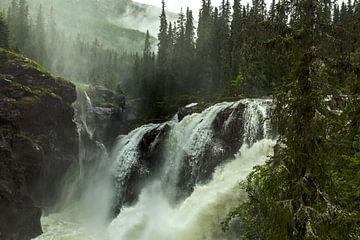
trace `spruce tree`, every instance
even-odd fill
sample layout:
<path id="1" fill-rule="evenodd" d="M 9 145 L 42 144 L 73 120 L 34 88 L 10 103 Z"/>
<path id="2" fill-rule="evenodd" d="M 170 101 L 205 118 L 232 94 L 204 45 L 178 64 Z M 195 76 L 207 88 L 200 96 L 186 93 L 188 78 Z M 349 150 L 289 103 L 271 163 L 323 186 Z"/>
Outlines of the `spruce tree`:
<path id="1" fill-rule="evenodd" d="M 5 21 L 4 17 L 2 13 L 0 13 L 0 48 L 3 48 L 8 49 L 9 47 L 9 32 L 7 23 Z"/>
<path id="2" fill-rule="evenodd" d="M 215 82 L 214 75 L 214 63 L 213 54 L 215 49 L 213 49 L 214 21 L 214 16 L 213 11 L 210 0 L 202 0 L 202 6 L 200 10 L 197 32 L 198 37 L 196 43 L 196 53 L 197 69 L 198 69 L 196 78 L 197 78 L 199 82 L 197 85 L 202 91 L 205 95 L 209 95 L 213 93 L 214 83 Z"/>
<path id="3" fill-rule="evenodd" d="M 43 64 L 48 64 L 47 48 L 45 32 L 45 26 L 44 19 L 42 11 L 42 7 L 40 4 L 38 11 L 36 20 L 35 24 L 35 28 L 33 33 L 34 37 L 34 59 Z"/>
<path id="4" fill-rule="evenodd" d="M 184 42 L 184 59 L 185 67 L 183 75 L 184 79 L 184 85 L 187 86 L 195 86 L 194 70 L 195 60 L 195 45 L 194 20 L 192 12 L 189 8 L 187 8 L 186 15 L 185 31 Z M 185 88 L 185 93 L 196 93 L 197 88 Z"/>
<path id="5" fill-rule="evenodd" d="M 194 38 L 195 34 L 194 33 L 194 20 L 192 11 L 188 8 L 187 7 L 186 15 L 185 32 L 185 40 L 186 44 L 189 49 L 189 51 L 191 50 L 193 51 L 195 47 Z"/>
<path id="6" fill-rule="evenodd" d="M 160 99 L 164 97 L 165 94 L 168 90 L 170 85 L 169 80 L 167 76 L 169 68 L 169 58 L 168 60 L 169 52 L 169 47 L 168 24 L 165 9 L 165 2 L 166 1 L 162 0 L 162 12 L 160 16 L 160 27 L 158 37 L 158 47 L 157 64 L 156 62 L 157 68 L 157 83 L 155 83 L 158 87 L 158 96 Z"/>
<path id="7" fill-rule="evenodd" d="M 223 90 L 228 89 L 231 77 L 231 61 L 232 63 L 231 56 L 230 27 L 230 17 L 231 13 L 230 4 L 229 0 L 223 0 L 222 5 L 222 11 L 221 9 L 219 24 L 220 28 L 218 33 L 216 33 L 220 35 L 219 44 L 220 42 L 220 60 L 219 64 L 220 64 L 219 88 Z"/>
<path id="8" fill-rule="evenodd" d="M 233 11 L 232 19 L 231 24 L 231 35 L 230 39 L 231 43 L 231 55 L 232 53 L 231 60 L 232 60 L 231 65 L 231 80 L 236 79 L 239 73 L 240 59 L 241 55 L 242 37 L 243 37 L 242 30 L 242 8 L 241 1 L 239 0 L 234 0 Z"/>
<path id="9" fill-rule="evenodd" d="M 152 56 L 151 47 L 150 36 L 149 31 L 147 31 L 144 46 L 142 61 L 143 61 L 142 77 L 140 91 L 144 94 L 152 88 L 154 88 L 157 86 L 154 86 L 152 81 L 154 72 L 153 71 L 153 60 Z"/>
<path id="10" fill-rule="evenodd" d="M 28 47 L 29 41 L 29 18 L 28 20 L 29 14 L 29 9 L 26 0 L 19 0 L 19 6 L 15 21 L 17 22 L 16 25 L 17 29 L 15 30 L 16 34 L 16 47 L 17 47 L 22 51 L 26 51 Z"/>
<path id="11" fill-rule="evenodd" d="M 166 1 L 162 0 L 162 12 L 160 16 L 160 28 L 158 36 L 158 56 L 157 63 L 158 67 L 161 72 L 166 70 L 167 62 L 167 55 L 169 44 L 168 33 L 167 35 L 168 28 L 168 24 L 166 16 L 165 7 L 165 2 Z"/>
<path id="12" fill-rule="evenodd" d="M 339 119 L 327 111 L 324 102 L 325 96 L 330 93 L 324 87 L 324 82 L 328 78 L 327 65 L 323 58 L 318 35 L 322 33 L 321 22 L 323 22 L 322 15 L 316 12 L 320 2 L 316 0 L 302 0 L 292 13 L 296 17 L 292 19 L 293 32 L 291 38 L 286 40 L 291 42 L 291 71 L 286 82 L 277 93 L 275 97 L 276 108 L 274 117 L 278 126 L 279 137 L 274 156 L 263 166 L 259 167 L 250 175 L 246 184 L 246 189 L 249 195 L 249 201 L 241 205 L 234 213 L 239 215 L 244 225 L 243 229 L 248 229 L 245 239 L 289 239 L 293 240 L 316 239 L 353 239 L 350 237 L 356 236 L 356 222 L 352 221 L 359 215 L 350 215 L 336 200 L 336 193 L 333 188 L 333 184 L 331 165 L 334 159 L 339 159 L 337 155 L 341 148 L 334 144 L 329 133 L 333 131 L 331 125 Z M 351 162 L 358 162 L 353 157 Z M 348 227 L 353 224 L 352 228 Z"/>

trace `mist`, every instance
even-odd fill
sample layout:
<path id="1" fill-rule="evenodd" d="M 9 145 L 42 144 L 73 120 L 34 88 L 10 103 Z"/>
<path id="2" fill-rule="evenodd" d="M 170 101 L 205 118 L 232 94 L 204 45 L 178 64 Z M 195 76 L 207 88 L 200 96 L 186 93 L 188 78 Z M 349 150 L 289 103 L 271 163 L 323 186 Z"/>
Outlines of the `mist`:
<path id="1" fill-rule="evenodd" d="M 159 29 L 159 17 L 161 13 L 161 8 L 147 5 L 143 4 L 128 4 L 130 5 L 125 5 L 125 9 L 122 9 L 118 15 L 108 16 L 109 22 L 125 28 L 134 29 L 138 30 L 145 33 L 148 29 L 152 36 L 157 37 Z M 167 17 L 168 15 L 169 21 L 175 22 L 178 16 L 178 13 L 167 12 Z"/>

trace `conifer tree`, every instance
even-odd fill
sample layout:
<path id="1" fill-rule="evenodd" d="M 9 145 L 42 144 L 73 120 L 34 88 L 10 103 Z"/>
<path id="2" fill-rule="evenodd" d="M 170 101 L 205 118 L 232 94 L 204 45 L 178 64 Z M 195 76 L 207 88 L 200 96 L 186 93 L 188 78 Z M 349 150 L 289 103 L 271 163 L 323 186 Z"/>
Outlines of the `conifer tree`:
<path id="1" fill-rule="evenodd" d="M 26 48 L 28 47 L 27 44 L 29 40 L 29 18 L 28 20 L 29 12 L 28 5 L 26 1 L 27 0 L 19 0 L 19 6 L 15 21 L 18 23 L 16 25 L 17 29 L 15 30 L 16 34 L 16 45 L 20 50 L 24 51 L 28 50 Z"/>
<path id="2" fill-rule="evenodd" d="M 279 139 L 273 158 L 263 166 L 257 168 L 249 177 L 246 186 L 249 196 L 249 202 L 241 205 L 236 211 L 244 223 L 244 229 L 249 229 L 247 239 L 285 239 L 294 240 L 317 239 L 349 239 L 353 236 L 357 236 L 356 223 L 359 224 L 358 215 L 350 215 L 339 205 L 334 196 L 333 179 L 330 179 L 332 173 L 329 166 L 339 152 L 339 148 L 333 144 L 329 135 L 329 127 L 337 117 L 328 114 L 322 101 L 328 93 L 323 83 L 327 78 L 327 64 L 323 59 L 318 34 L 322 34 L 322 28 L 318 26 L 323 20 L 324 15 L 316 13 L 320 1 L 314 0 L 303 0 L 296 8 L 296 13 L 292 12 L 296 17 L 292 19 L 293 34 L 291 40 L 291 72 L 286 83 L 275 96 L 276 107 L 275 118 L 279 127 Z"/>
<path id="3" fill-rule="evenodd" d="M 167 54 L 169 46 L 169 42 L 168 35 L 167 30 L 168 32 L 168 24 L 166 16 L 165 7 L 165 2 L 166 1 L 162 0 L 162 12 L 160 16 L 160 28 L 158 36 L 158 42 L 159 40 L 158 47 L 158 57 L 157 64 L 160 71 L 160 72 L 166 70 L 167 62 Z"/>
<path id="4" fill-rule="evenodd" d="M 214 51 L 213 47 L 214 21 L 213 17 L 214 17 L 213 11 L 210 0 L 202 0 L 202 6 L 200 10 L 197 32 L 198 37 L 196 43 L 196 57 L 198 72 L 197 78 L 199 82 L 198 85 L 200 89 L 202 89 L 206 96 L 212 93 L 214 85 L 214 72 L 213 65 L 214 67 L 213 56 Z"/>
<path id="5" fill-rule="evenodd" d="M 0 13 L 0 48 L 3 48 L 8 49 L 9 47 L 9 32 L 7 23 L 5 21 L 4 17 L 2 13 Z"/>
<path id="6" fill-rule="evenodd" d="M 194 20 L 192 12 L 189 8 L 187 8 L 186 15 L 185 31 L 184 42 L 184 57 L 185 69 L 183 74 L 184 84 L 184 85 L 189 86 L 195 86 L 194 70 L 195 60 L 195 45 Z M 197 89 L 195 88 L 191 89 L 187 88 L 186 87 L 184 93 L 195 93 Z"/>
<path id="7" fill-rule="evenodd" d="M 228 83 L 230 82 L 231 74 L 231 54 L 230 31 L 230 15 L 231 13 L 230 4 L 229 0 L 223 0 L 222 5 L 222 10 L 220 14 L 220 22 L 219 24 L 220 28 L 218 33 L 220 36 L 220 41 L 219 39 L 220 47 L 220 63 L 219 61 L 220 66 L 219 87 L 222 89 L 228 88 Z"/>
<path id="8" fill-rule="evenodd" d="M 231 55 L 232 53 L 231 60 L 232 60 L 231 65 L 231 80 L 236 79 L 239 73 L 239 69 L 241 53 L 242 37 L 243 37 L 242 30 L 242 10 L 241 1 L 239 0 L 234 0 L 233 11 L 232 19 L 231 24 Z"/>
<path id="9" fill-rule="evenodd" d="M 142 62 L 143 61 L 142 77 L 140 90 L 144 95 L 150 88 L 154 88 L 157 86 L 153 86 L 153 81 L 152 83 L 154 71 L 153 70 L 153 56 L 151 51 L 151 47 L 150 36 L 149 31 L 147 31 L 144 46 Z"/>
<path id="10" fill-rule="evenodd" d="M 186 51 L 187 51 L 192 54 L 195 49 L 194 36 L 195 36 L 194 31 L 194 20 L 192 11 L 188 8 L 187 9 L 186 14 L 185 33 L 185 39 Z"/>
<path id="11" fill-rule="evenodd" d="M 170 46 L 169 43 L 168 28 L 168 24 L 165 9 L 165 2 L 166 1 L 162 0 L 162 12 L 160 16 L 160 27 L 158 37 L 158 47 L 157 64 L 156 62 L 157 68 L 157 81 L 156 85 L 158 86 L 158 96 L 161 100 L 163 98 L 166 92 L 168 92 L 170 84 L 169 78 L 167 76 L 169 68 L 169 58 L 168 60 Z"/>
<path id="12" fill-rule="evenodd" d="M 47 64 L 48 62 L 47 52 L 47 48 L 45 32 L 45 26 L 44 19 L 42 11 L 42 7 L 40 4 L 38 11 L 36 20 L 35 24 L 35 28 L 33 33 L 34 37 L 34 59 L 43 64 Z"/>

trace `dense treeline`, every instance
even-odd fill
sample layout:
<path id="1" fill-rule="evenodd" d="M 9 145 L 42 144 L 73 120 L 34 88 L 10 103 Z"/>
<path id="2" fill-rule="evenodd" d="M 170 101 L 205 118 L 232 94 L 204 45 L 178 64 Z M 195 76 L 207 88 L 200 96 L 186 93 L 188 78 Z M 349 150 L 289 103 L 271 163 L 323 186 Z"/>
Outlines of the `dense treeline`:
<path id="1" fill-rule="evenodd" d="M 254 0 L 252 5 L 241 5 L 240 0 L 235 0 L 231 8 L 229 1 L 224 0 L 219 8 L 213 7 L 210 0 L 203 0 L 195 36 L 193 14 L 188 8 L 185 14 L 181 13 L 177 22 L 173 23 L 167 21 L 165 13 L 165 6 L 163 2 L 163 11 L 160 17 L 160 28 L 157 58 L 147 62 L 149 50 L 145 50 L 143 57 L 136 59 L 134 70 L 141 73 L 136 75 L 134 82 L 144 82 L 157 92 L 157 100 L 171 96 L 188 95 L 197 95 L 207 99 L 216 96 L 264 96 L 269 95 L 289 77 L 292 62 L 293 49 L 289 47 L 289 42 L 292 35 L 300 35 L 297 28 L 299 16 L 297 4 L 289 5 L 287 1 L 273 2 L 268 8 L 263 0 Z M 350 64 L 349 59 L 350 53 L 354 52 L 356 45 L 359 40 L 359 29 L 360 7 L 358 2 L 338 5 L 328 1 L 320 1 L 316 7 L 316 12 L 321 20 L 315 24 L 323 33 L 316 36 L 322 56 L 334 70 L 328 77 L 327 81 L 332 85 L 343 89 Z"/>
<path id="2" fill-rule="evenodd" d="M 0 41 L 0 46 L 24 53 L 28 57 L 37 61 L 43 65 L 52 72 L 73 81 L 83 83 L 89 83 L 93 85 L 104 85 L 111 89 L 115 89 L 121 84 L 125 88 L 130 88 L 130 84 L 126 84 L 132 79 L 132 66 L 136 55 L 129 53 L 119 53 L 119 51 L 106 49 L 102 45 L 97 39 L 93 40 L 85 39 L 79 35 L 75 38 L 66 35 L 57 25 L 54 15 L 54 11 L 51 7 L 49 14 L 45 15 L 42 6 L 39 6 L 36 16 L 29 16 L 29 8 L 26 0 L 13 0 L 7 11 L 7 14 L 2 14 L 0 20 L 0 27 L 1 31 L 6 31 L 7 35 L 2 33 L 0 39 L 8 39 L 6 44 Z"/>
<path id="3" fill-rule="evenodd" d="M 40 5 L 36 16 L 30 17 L 26 0 L 13 0 L 7 12 L 7 16 L 3 15 L 3 24 L 8 25 L 10 38 L 9 43 L 11 48 L 22 52 L 41 63 L 54 73 L 78 82 L 104 85 L 113 89 L 120 85 L 129 96 L 144 98 L 148 104 L 147 110 L 156 118 L 168 115 L 177 107 L 168 110 L 169 98 L 188 99 L 211 99 L 215 97 L 254 96 L 262 96 L 269 95 L 289 77 L 293 51 L 288 45 L 292 34 L 298 34 L 296 29 L 298 16 L 295 9 L 290 10 L 286 1 L 273 2 L 268 8 L 263 1 L 255 0 L 251 5 L 241 5 L 240 0 L 235 0 L 233 6 L 225 0 L 220 7 L 213 7 L 210 0 L 203 0 L 199 16 L 198 25 L 195 29 L 193 13 L 189 9 L 179 15 L 177 22 L 168 22 L 165 12 L 165 3 L 160 18 L 160 29 L 157 56 L 153 53 L 151 39 L 148 34 L 143 54 L 122 53 L 104 48 L 98 40 L 88 40 L 81 37 L 71 38 L 61 31 L 57 24 L 52 10 L 46 15 Z M 356 22 L 360 14 L 358 2 L 339 5 L 324 0 L 316 9 L 321 19 L 317 24 L 324 34 L 316 36 L 322 56 L 334 70 L 326 79 L 331 86 L 340 89 L 344 88 L 350 64 L 350 54 L 355 51 L 359 36 L 359 26 Z"/>
<path id="4" fill-rule="evenodd" d="M 286 2 L 281 4 L 285 18 L 284 24 L 287 30 L 276 35 L 276 42 L 272 43 L 278 45 L 288 63 L 276 67 L 289 71 L 283 77 L 275 93 L 276 110 L 274 116 L 274 120 L 278 126 L 279 137 L 274 155 L 265 165 L 257 167 L 243 185 L 250 198 L 235 210 L 224 223 L 226 229 L 231 218 L 239 217 L 242 231 L 242 239 L 287 239 L 291 240 L 316 239 L 360 239 L 360 183 L 359 179 L 360 167 L 360 97 L 359 93 L 360 81 L 359 33 L 360 21 L 360 6 L 358 2 L 342 4 L 341 8 L 329 1 L 303 0 L 304 1 Z M 326 99 L 330 99 L 341 111 L 332 111 Z"/>

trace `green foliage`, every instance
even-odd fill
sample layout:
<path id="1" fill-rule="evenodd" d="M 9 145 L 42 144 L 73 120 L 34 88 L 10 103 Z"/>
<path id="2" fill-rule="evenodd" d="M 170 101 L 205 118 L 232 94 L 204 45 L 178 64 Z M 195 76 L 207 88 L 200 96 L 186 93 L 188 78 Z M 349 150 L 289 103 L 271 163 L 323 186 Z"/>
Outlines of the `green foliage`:
<path id="1" fill-rule="evenodd" d="M 285 40 L 280 45 L 286 54 L 291 70 L 282 80 L 286 83 L 276 92 L 275 99 L 276 103 L 275 118 L 278 127 L 279 137 L 274 156 L 264 165 L 256 168 L 248 178 L 244 186 L 249 198 L 247 202 L 241 204 L 224 222 L 225 229 L 233 217 L 238 217 L 243 225 L 243 239 L 358 239 L 360 235 L 359 202 L 359 173 L 358 138 L 353 135 L 359 131 L 359 102 L 358 93 L 359 75 L 356 52 L 351 55 L 351 69 L 346 69 L 332 64 L 343 57 L 328 51 L 332 45 L 327 40 L 336 37 L 336 33 L 329 31 L 330 24 L 328 3 L 312 0 L 307 0 L 288 7 L 292 15 L 290 23 L 291 33 L 282 32 L 282 36 L 275 38 Z M 342 72 L 350 81 L 348 107 L 341 115 L 331 114 L 324 102 L 326 96 L 332 93 L 337 94 L 334 87 L 338 84 L 333 77 L 336 72 Z"/>

